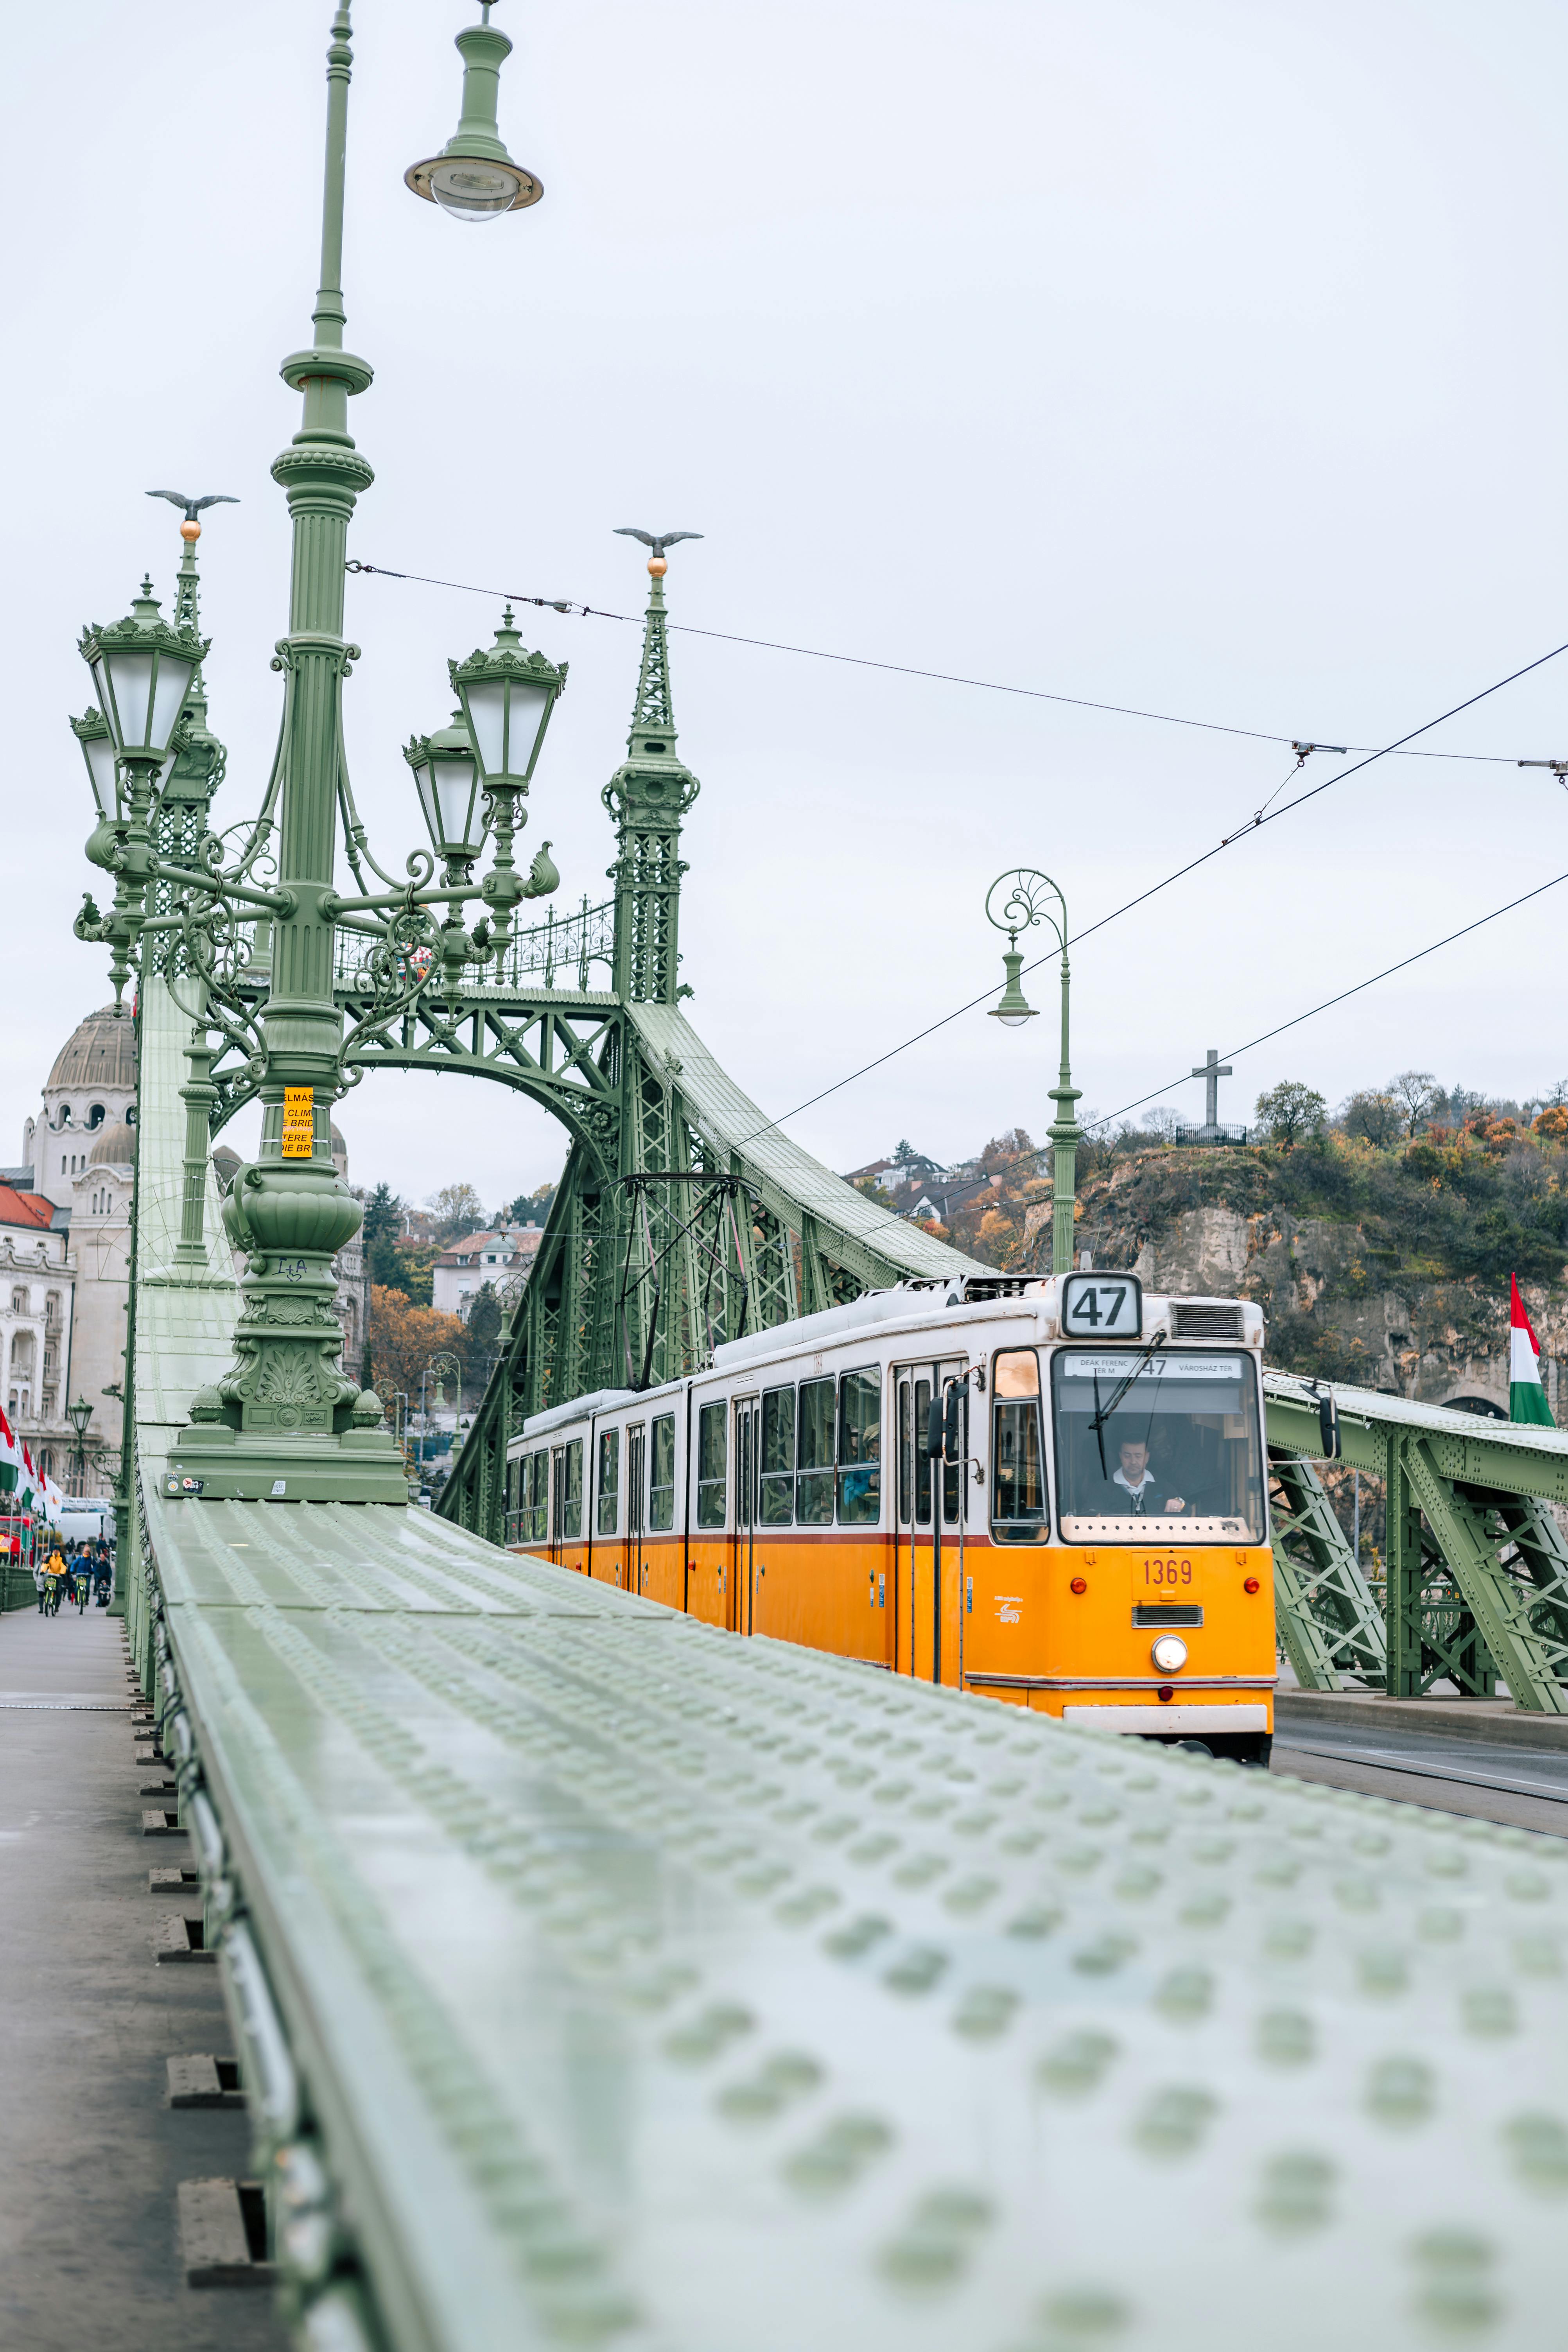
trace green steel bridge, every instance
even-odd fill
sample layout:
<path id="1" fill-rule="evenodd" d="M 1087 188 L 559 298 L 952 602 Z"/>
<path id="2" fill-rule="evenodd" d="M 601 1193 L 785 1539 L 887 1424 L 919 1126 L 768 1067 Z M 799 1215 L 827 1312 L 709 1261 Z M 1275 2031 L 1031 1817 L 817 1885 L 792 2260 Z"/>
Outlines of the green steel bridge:
<path id="1" fill-rule="evenodd" d="M 545 845 L 523 880 L 510 856 L 561 671 L 503 629 L 453 672 L 465 724 L 410 745 L 435 846 L 394 879 L 371 856 L 342 751 L 348 523 L 371 476 L 346 427 L 371 370 L 343 349 L 341 250 L 350 24 L 339 6 L 329 48 L 328 201 L 312 343 L 283 368 L 303 394 L 302 430 L 276 463 L 296 531 L 280 753 L 258 817 L 217 837 L 209 819 L 226 754 L 205 722 L 192 500 L 172 623 L 150 598 L 85 642 L 100 704 L 78 725 L 100 805 L 89 854 L 115 885 L 77 924 L 137 986 L 141 1085 L 119 1586 L 226 1984 L 289 2323 L 310 2352 L 472 2352 L 612 2345 L 634 2352 L 1125 2352 L 1464 2344 L 1532 2352 L 1562 2334 L 1557 2222 L 1568 2188 L 1568 1843 L 1094 1736 L 973 1696 L 708 1625 L 500 1548 L 507 1439 L 542 1403 L 699 1367 L 717 1342 L 910 1276 L 984 1279 L 984 1269 L 872 1204 L 782 1136 L 715 1062 L 681 1008 L 679 829 L 698 786 L 679 755 L 657 550 L 626 756 L 604 789 L 616 839 L 613 900 L 516 929 L 517 911 L 557 881 Z M 1281 1636 L 1307 1689 L 1508 1691 L 1531 1714 L 1568 1712 L 1568 1559 L 1552 1506 L 1568 1501 L 1568 1437 L 1271 1376 L 1268 1419 Z M 330 1108 L 380 1068 L 436 1069 L 517 1089 L 560 1119 L 570 1152 L 538 1261 L 437 1517 L 412 1508 L 378 1399 L 342 1366 L 331 1264 L 357 1219 L 331 1167 Z M 464 121 L 408 184 L 444 204 L 523 206 L 540 193 L 495 131 L 503 36 L 487 23 L 464 33 Z M 1328 1456 L 1385 1480 L 1390 1542 L 1381 1592 L 1346 1544 L 1318 1470 Z M 210 1146 L 237 1108 L 259 1098 L 263 1142 L 220 1202 Z"/>
<path id="2" fill-rule="evenodd" d="M 334 991 L 362 1067 L 450 1066 L 552 1104 L 573 1140 L 538 1265 L 437 1517 L 398 1503 L 200 1498 L 168 1491 L 195 1400 L 226 1377 L 241 1305 L 207 1145 L 255 1085 L 237 1055 L 193 1039 L 175 928 L 144 944 L 125 1607 L 201 1879 L 205 1938 L 220 1951 L 290 2321 L 316 2352 L 490 2352 L 520 2345 L 1068 2348 L 1321 2343 L 1539 2345 L 1557 2320 L 1558 2267 L 1547 2222 L 1568 2187 L 1568 1844 L 1081 1734 L 1022 1712 L 763 1640 L 745 1640 L 499 1548 L 506 1439 L 526 1412 L 606 1378 L 661 1377 L 700 1363 L 717 1339 L 911 1274 L 980 1272 L 787 1145 L 716 1065 L 673 1000 L 676 885 L 659 916 L 668 954 L 649 962 L 643 845 L 626 839 L 624 772 L 605 797 L 623 825 L 616 900 L 521 933 L 455 1022 L 434 981 L 386 1024 L 352 932 L 337 937 Z M 1568 1501 L 1568 1436 L 1268 1375 L 1279 1625 L 1301 1685 L 1416 1696 L 1439 1676 L 1544 1713 L 1568 1710 L 1568 1582 L 1552 1501 Z M 1386 1589 L 1368 1586 L 1316 1466 L 1330 1451 L 1388 1482 Z M 674 740 L 659 597 L 648 617 L 633 740 L 658 677 L 663 736 Z M 227 987 L 236 1028 L 268 986 L 266 931 Z"/>

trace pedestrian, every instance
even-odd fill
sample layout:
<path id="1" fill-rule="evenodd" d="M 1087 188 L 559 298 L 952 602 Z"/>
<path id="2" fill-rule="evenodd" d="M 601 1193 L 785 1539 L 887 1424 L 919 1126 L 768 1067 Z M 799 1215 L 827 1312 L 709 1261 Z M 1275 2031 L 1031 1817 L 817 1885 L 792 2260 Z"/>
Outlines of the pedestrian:
<path id="1" fill-rule="evenodd" d="M 36 1557 L 31 1571 L 37 1596 L 38 1613 L 45 1614 L 47 1597 L 47 1580 L 43 1561 Z"/>

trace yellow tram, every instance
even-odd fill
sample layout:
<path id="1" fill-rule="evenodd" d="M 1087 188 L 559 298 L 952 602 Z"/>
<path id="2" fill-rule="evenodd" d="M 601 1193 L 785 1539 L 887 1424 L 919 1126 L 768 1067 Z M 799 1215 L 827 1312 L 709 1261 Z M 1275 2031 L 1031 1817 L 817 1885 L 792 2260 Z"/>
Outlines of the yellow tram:
<path id="1" fill-rule="evenodd" d="M 717 1347 L 711 1369 L 645 1391 L 599 1391 L 531 1416 L 508 1447 L 506 1543 L 743 1634 L 764 1633 L 1117 1732 L 1194 1742 L 1247 1763 L 1268 1759 L 1277 1649 L 1263 1445 L 1261 1309 L 1246 1301 L 1145 1295 L 1135 1276 L 1086 1270 L 1054 1277 L 913 1281 Z"/>

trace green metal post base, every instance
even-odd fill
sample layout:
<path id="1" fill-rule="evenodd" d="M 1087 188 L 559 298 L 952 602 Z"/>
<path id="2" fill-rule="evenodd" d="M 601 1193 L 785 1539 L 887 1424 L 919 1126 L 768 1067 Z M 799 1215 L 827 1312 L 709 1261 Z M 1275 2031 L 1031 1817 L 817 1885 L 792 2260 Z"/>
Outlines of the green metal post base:
<path id="1" fill-rule="evenodd" d="M 192 1426 L 180 1433 L 161 1484 L 165 1496 L 220 1500 L 303 1501 L 408 1506 L 407 1475 L 401 1450 L 389 1433 L 381 1430 L 350 1430 L 337 1436 L 239 1431 L 217 1424 Z"/>

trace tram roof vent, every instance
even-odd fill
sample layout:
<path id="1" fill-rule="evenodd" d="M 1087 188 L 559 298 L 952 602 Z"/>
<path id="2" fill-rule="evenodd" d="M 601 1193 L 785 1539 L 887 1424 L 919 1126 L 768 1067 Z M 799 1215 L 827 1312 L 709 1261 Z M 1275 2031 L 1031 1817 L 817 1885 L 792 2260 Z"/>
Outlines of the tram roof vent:
<path id="1" fill-rule="evenodd" d="M 962 1297 L 964 1304 L 981 1303 L 1003 1298 L 1022 1297 L 1041 1287 L 1037 1277 L 994 1276 L 964 1277 L 962 1287 Z"/>
<path id="2" fill-rule="evenodd" d="M 1238 1302 L 1172 1301 L 1170 1308 L 1171 1338 L 1179 1340 L 1215 1339 L 1241 1341 L 1244 1338 L 1243 1307 Z"/>

